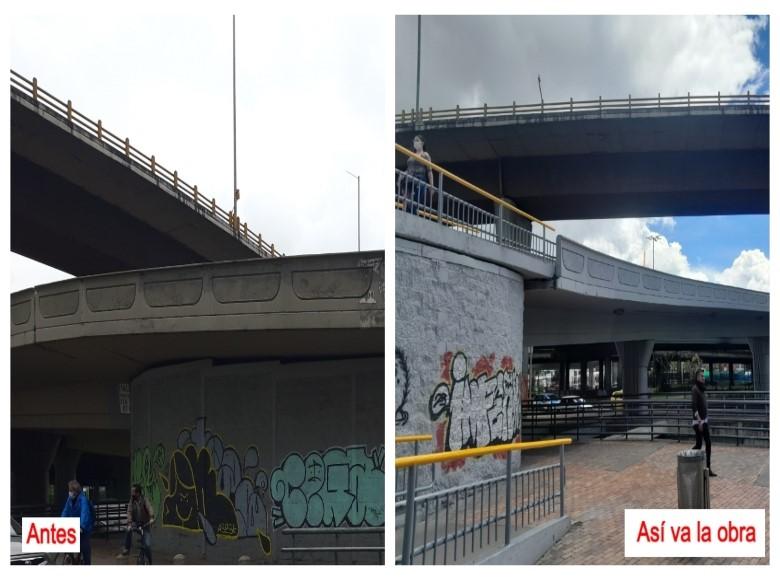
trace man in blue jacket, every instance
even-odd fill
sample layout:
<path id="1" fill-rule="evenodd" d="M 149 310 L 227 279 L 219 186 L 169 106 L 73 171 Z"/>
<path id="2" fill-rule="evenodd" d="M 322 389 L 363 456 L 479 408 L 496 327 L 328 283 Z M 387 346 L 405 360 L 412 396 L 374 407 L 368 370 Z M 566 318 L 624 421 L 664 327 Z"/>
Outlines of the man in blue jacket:
<path id="1" fill-rule="evenodd" d="M 90 539 L 94 524 L 92 513 L 89 500 L 82 492 L 81 484 L 77 480 L 73 480 L 68 483 L 69 495 L 62 512 L 61 517 L 79 517 L 81 530 L 80 539 L 80 551 L 82 560 L 81 564 L 91 565 L 91 548 Z"/>

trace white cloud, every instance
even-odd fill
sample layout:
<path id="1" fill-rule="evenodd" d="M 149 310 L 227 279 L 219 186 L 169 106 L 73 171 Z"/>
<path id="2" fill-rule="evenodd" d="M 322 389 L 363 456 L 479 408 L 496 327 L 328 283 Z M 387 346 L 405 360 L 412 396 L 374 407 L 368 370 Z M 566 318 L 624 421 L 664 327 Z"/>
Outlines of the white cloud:
<path id="1" fill-rule="evenodd" d="M 632 218 L 549 222 L 556 230 L 556 234 L 564 236 L 605 254 L 642 266 L 653 267 L 653 259 L 656 270 L 688 278 L 769 292 L 770 261 L 760 249 L 743 250 L 734 260 L 731 266 L 722 271 L 692 265 L 681 244 L 668 238 L 651 226 L 662 226 L 666 229 L 672 229 L 675 224 L 674 218 Z M 653 249 L 653 243 L 649 236 L 658 236 Z M 534 233 L 541 233 L 538 225 L 534 224 Z"/>
<path id="2" fill-rule="evenodd" d="M 544 98 L 548 101 L 605 97 L 672 95 L 706 95 L 756 91 L 768 81 L 768 69 L 759 62 L 755 53 L 758 31 L 768 26 L 767 20 L 737 16 L 483 16 L 479 17 L 427 16 L 422 18 L 421 81 L 421 107 L 447 108 L 459 105 L 503 104 L 539 102 L 537 74 L 541 75 Z M 396 18 L 396 111 L 414 107 L 416 80 L 417 17 L 401 16 Z"/>
<path id="3" fill-rule="evenodd" d="M 770 263 L 768 258 L 760 249 L 743 250 L 733 262 L 731 266 L 715 276 L 715 281 L 719 283 L 754 290 L 769 291 Z"/>

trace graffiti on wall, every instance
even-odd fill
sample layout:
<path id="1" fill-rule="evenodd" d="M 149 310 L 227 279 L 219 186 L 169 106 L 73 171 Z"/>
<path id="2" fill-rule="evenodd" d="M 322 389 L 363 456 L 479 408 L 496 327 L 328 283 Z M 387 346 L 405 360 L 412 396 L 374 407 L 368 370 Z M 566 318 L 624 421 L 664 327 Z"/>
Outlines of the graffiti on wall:
<path id="1" fill-rule="evenodd" d="M 462 352 L 448 352 L 442 358 L 442 382 L 436 386 L 429 400 L 429 414 L 432 421 L 441 421 L 437 427 L 437 433 L 444 436 L 440 439 L 441 448 L 448 451 L 511 442 L 520 432 L 521 401 L 520 396 L 520 373 L 516 372 L 512 357 L 503 357 L 497 370 L 495 354 L 480 357 L 474 365 L 470 367 L 468 357 Z"/>
<path id="2" fill-rule="evenodd" d="M 265 505 L 268 485 L 267 475 L 260 467 L 259 450 L 254 446 L 248 447 L 242 458 L 234 447 L 225 444 L 221 437 L 206 428 L 206 417 L 197 418 L 195 427 L 182 430 L 177 439 L 177 448 L 171 455 L 167 478 L 163 477 L 166 495 L 163 500 L 162 521 L 164 526 L 203 534 L 208 544 L 215 545 L 218 538 L 229 539 L 258 538 L 263 553 L 271 554 L 271 541 L 268 533 L 269 513 Z"/>
<path id="3" fill-rule="evenodd" d="M 131 481 L 142 486 L 143 492 L 153 508 L 155 514 L 159 514 L 160 510 L 162 495 L 164 491 L 160 475 L 164 469 L 165 459 L 165 448 L 161 443 L 154 447 L 145 447 L 136 449 L 132 456 L 131 463 Z"/>
<path id="4" fill-rule="evenodd" d="M 273 514 L 275 528 L 284 526 L 293 527 L 384 526 L 384 445 L 369 452 L 366 446 L 351 446 L 346 448 L 335 447 L 322 452 L 313 451 L 304 457 L 297 453 L 291 453 L 284 460 L 280 467 L 274 470 L 271 477 L 271 495 L 274 501 Z"/>
<path id="5" fill-rule="evenodd" d="M 408 421 L 409 416 L 405 408 L 409 394 L 409 370 L 404 351 L 396 347 L 395 354 L 395 362 L 396 398 L 397 404 L 395 414 L 395 422 L 397 427 L 405 425 Z M 397 401 L 400 393 L 400 402 Z"/>

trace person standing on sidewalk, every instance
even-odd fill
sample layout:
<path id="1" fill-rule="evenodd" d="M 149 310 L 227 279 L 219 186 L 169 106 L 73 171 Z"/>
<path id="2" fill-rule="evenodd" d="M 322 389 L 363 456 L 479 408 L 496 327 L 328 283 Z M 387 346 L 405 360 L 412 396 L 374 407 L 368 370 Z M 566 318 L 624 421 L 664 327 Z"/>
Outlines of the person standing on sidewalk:
<path id="1" fill-rule="evenodd" d="M 696 436 L 696 442 L 693 449 L 697 450 L 701 449 L 703 440 L 705 444 L 706 456 L 706 463 L 710 477 L 715 477 L 718 475 L 711 470 L 711 441 L 707 409 L 707 401 L 704 393 L 705 389 L 704 372 L 702 368 L 696 371 L 695 380 L 691 393 L 691 402 L 693 414 L 693 421 L 692 425 Z"/>

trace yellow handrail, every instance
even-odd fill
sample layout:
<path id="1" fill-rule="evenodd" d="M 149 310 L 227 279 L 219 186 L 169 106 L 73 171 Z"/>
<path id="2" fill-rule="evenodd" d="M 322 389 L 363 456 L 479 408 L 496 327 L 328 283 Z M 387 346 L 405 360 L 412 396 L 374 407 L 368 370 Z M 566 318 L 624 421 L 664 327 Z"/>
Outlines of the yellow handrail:
<path id="1" fill-rule="evenodd" d="M 433 438 L 433 436 L 429 434 L 427 435 L 411 435 L 395 436 L 395 443 L 405 443 L 425 441 L 431 441 Z"/>
<path id="2" fill-rule="evenodd" d="M 560 439 L 505 444 L 452 451 L 427 454 L 397 458 L 396 457 L 395 464 L 396 469 L 467 458 L 502 452 L 548 448 L 572 444 L 572 438 L 562 438 Z"/>
<path id="3" fill-rule="evenodd" d="M 450 179 L 483 197 L 487 198 L 496 203 L 525 218 L 537 223 L 555 232 L 555 228 L 527 213 L 520 210 L 511 204 L 458 176 L 438 165 L 420 156 L 408 149 L 396 143 L 395 146 L 396 151 L 413 158 L 422 164 L 442 174 Z"/>

